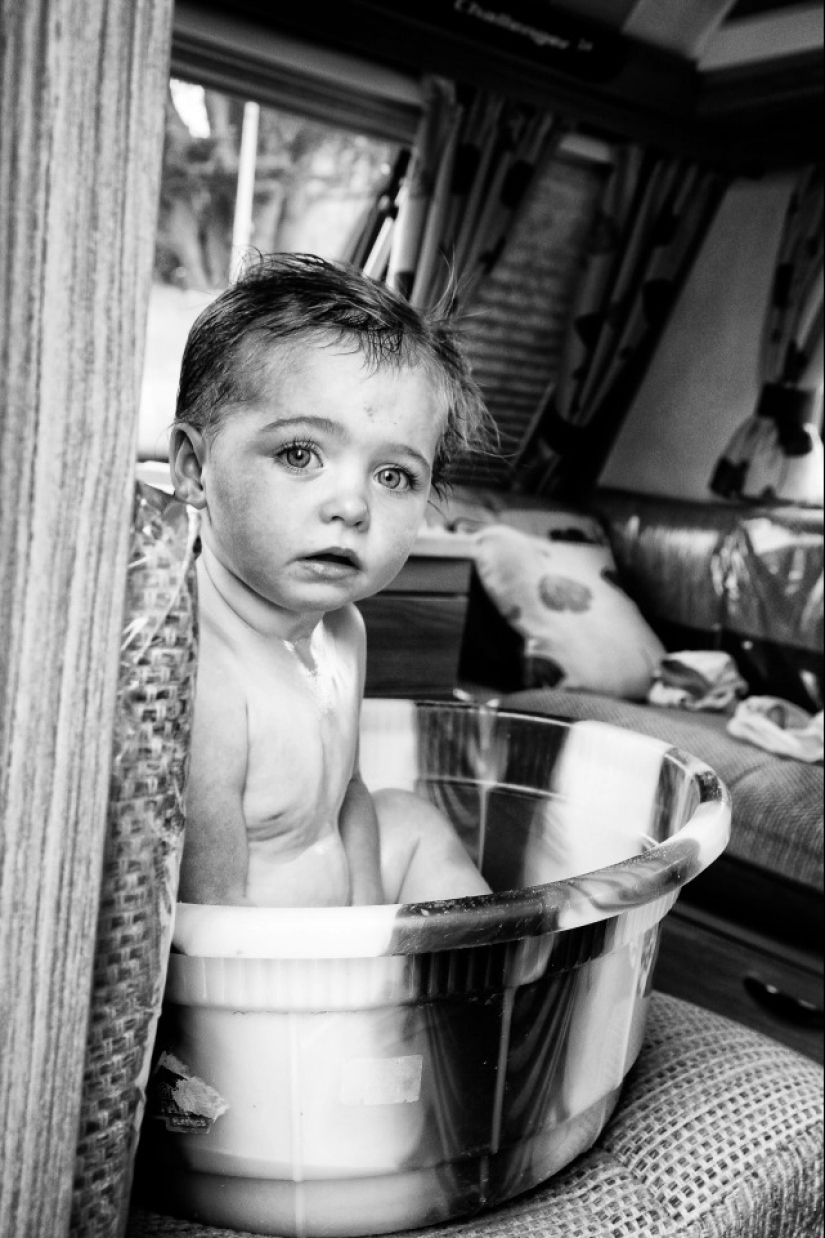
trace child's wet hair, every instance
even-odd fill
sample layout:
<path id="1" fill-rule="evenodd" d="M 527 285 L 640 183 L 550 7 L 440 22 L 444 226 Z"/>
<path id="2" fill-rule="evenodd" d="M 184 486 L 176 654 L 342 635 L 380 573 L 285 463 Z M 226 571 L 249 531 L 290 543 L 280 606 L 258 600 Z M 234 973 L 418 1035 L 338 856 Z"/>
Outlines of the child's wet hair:
<path id="1" fill-rule="evenodd" d="M 414 309 L 400 294 L 349 265 L 304 254 L 273 254 L 261 258 L 201 313 L 191 329 L 183 355 L 176 411 L 176 423 L 186 422 L 208 435 L 217 433 L 230 406 L 253 398 L 262 377 L 272 371 L 271 344 L 288 345 L 283 359 L 288 364 L 289 346 L 310 342 L 358 350 L 373 368 L 423 366 L 442 400 L 447 417 L 433 469 L 433 485 L 444 484 L 457 457 L 470 450 L 484 450 L 490 434 L 490 418 L 460 346 L 455 322 L 439 310 Z"/>

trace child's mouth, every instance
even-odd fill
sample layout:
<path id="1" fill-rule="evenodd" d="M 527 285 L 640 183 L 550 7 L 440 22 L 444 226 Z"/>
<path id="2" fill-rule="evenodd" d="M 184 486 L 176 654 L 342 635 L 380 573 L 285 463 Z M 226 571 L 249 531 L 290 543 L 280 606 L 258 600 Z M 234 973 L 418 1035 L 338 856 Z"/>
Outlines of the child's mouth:
<path id="1" fill-rule="evenodd" d="M 306 556 L 306 561 L 324 566 L 349 570 L 359 570 L 362 566 L 359 558 L 354 552 L 340 548 L 329 548 Z"/>

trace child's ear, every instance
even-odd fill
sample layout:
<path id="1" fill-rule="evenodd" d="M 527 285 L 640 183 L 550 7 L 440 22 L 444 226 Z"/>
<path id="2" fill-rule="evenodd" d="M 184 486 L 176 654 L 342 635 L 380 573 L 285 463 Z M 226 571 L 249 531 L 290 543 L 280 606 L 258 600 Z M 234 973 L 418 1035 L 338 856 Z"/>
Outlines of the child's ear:
<path id="1" fill-rule="evenodd" d="M 204 491 L 202 474 L 208 450 L 208 446 L 202 431 L 186 423 L 181 423 L 173 427 L 170 438 L 169 458 L 171 479 L 173 484 L 175 496 L 182 501 L 197 509 L 203 509 L 206 505 L 206 496 Z"/>

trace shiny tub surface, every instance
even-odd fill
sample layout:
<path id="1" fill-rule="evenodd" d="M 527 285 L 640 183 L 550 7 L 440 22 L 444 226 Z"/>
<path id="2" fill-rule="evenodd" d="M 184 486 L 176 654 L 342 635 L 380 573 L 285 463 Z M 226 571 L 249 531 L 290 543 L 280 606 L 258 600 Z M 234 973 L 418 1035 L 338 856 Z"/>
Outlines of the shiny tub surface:
<path id="1" fill-rule="evenodd" d="M 684 886 L 718 856 L 729 838 L 728 792 L 708 766 L 658 741 L 601 723 L 556 721 L 474 705 L 367 701 L 362 730 L 362 770 L 369 787 L 403 786 L 431 799 L 450 817 L 495 893 L 480 898 L 401 906 L 295 910 L 179 905 L 143 1138 L 155 1206 L 204 1223 L 275 1235 L 368 1235 L 421 1226 L 480 1211 L 544 1180 L 592 1144 L 608 1119 L 641 1045 L 661 921 Z"/>

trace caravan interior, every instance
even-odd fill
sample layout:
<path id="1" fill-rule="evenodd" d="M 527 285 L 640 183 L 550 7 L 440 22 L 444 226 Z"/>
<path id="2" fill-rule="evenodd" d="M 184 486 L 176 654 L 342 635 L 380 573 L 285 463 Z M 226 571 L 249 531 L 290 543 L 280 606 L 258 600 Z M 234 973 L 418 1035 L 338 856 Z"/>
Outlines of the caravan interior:
<path id="1" fill-rule="evenodd" d="M 436 502 L 409 565 L 384 594 L 363 604 L 369 635 L 369 695 L 508 697 L 539 708 L 633 724 L 716 761 L 734 789 L 734 835 L 727 857 L 686 894 L 660 961 L 659 981 L 765 1028 L 798 1046 L 819 1044 L 821 833 L 816 804 L 819 769 L 770 754 L 742 762 L 742 740 L 723 740 L 724 727 L 740 696 L 781 698 L 810 716 L 822 709 L 822 184 L 819 148 L 822 6 L 724 0 L 698 5 L 598 0 L 560 4 L 345 4 L 272 16 L 266 6 L 181 3 L 175 9 L 158 236 L 142 393 L 138 451 L 147 477 L 161 475 L 182 342 L 194 317 L 251 251 L 304 250 L 358 262 L 423 304 L 449 294 L 464 327 L 469 355 L 500 435 L 496 450 L 461 462 L 450 495 Z M 688 973 L 681 961 L 697 934 L 724 959 L 724 979 Z M 552 539 L 565 590 L 543 604 L 538 538 Z M 694 676 L 692 710 L 665 708 Z M 663 652 L 700 654 L 689 661 L 659 663 Z M 702 678 L 739 674 L 747 687 Z M 791 843 L 788 810 L 800 814 Z"/>
<path id="2" fill-rule="evenodd" d="M 812 1236 L 821 1224 L 821 1151 L 810 1098 L 823 1056 L 823 498 L 822 3 L 773 0 L 312 0 L 288 7 L 244 0 L 37 2 L 1 16 L 0 234 L 4 242 L 0 451 L 0 617 L 6 648 L 0 667 L 2 1058 L 0 1230 L 11 1235 L 215 1235 L 233 1220 L 174 1220 L 129 1190 L 169 943 L 189 699 L 196 658 L 191 527 L 144 486 L 166 490 L 165 449 L 183 343 L 193 320 L 254 253 L 286 248 L 354 262 L 422 306 L 446 299 L 461 322 L 474 371 L 498 431 L 496 447 L 461 460 L 396 581 L 362 606 L 370 644 L 366 696 L 511 711 L 564 724 L 603 723 L 657 739 L 714 770 L 732 795 L 729 847 L 682 891 L 643 970 L 654 992 L 648 1044 L 606 1134 L 546 1186 L 504 1207 L 474 1181 L 469 1220 L 432 1232 L 462 1234 Z M 326 1230 L 300 1212 L 263 1233 L 374 1233 L 368 1214 Z M 430 1215 L 402 1209 L 395 1229 L 453 1219 L 433 1202 Z M 154 764 L 148 782 L 126 772 L 141 735 Z M 151 628 L 139 670 L 132 637 Z M 148 716 L 130 713 L 138 680 Z M 536 1184 L 535 1158 L 513 1190 Z"/>

